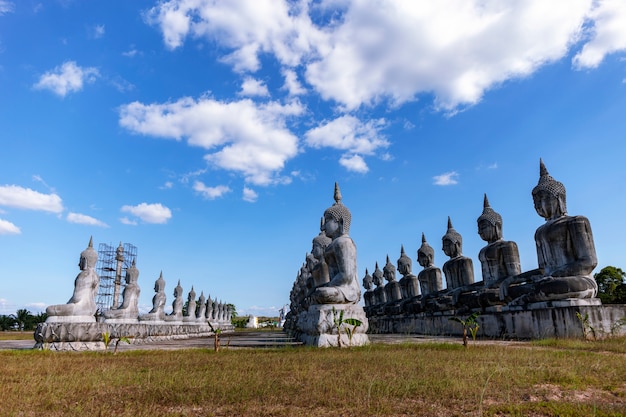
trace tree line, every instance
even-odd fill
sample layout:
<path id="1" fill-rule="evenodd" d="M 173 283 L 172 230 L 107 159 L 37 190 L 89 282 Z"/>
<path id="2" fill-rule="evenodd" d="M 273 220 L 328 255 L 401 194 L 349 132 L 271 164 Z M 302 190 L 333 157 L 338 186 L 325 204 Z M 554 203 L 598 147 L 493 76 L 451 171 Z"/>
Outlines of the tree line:
<path id="1" fill-rule="evenodd" d="M 38 323 L 44 322 L 47 318 L 47 314 L 43 312 L 33 315 L 28 309 L 18 309 L 15 314 L 5 315 L 0 315 L 0 330 L 3 331 L 13 330 L 26 331 L 34 330 Z"/>

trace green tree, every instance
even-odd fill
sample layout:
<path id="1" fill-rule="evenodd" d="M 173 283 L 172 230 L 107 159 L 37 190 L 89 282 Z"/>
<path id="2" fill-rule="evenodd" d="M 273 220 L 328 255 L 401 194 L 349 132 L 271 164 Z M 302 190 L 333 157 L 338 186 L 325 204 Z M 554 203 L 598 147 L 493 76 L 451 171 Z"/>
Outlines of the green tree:
<path id="1" fill-rule="evenodd" d="M 226 306 L 230 307 L 231 315 L 231 320 L 236 318 L 237 316 L 237 312 L 236 307 L 234 304 L 230 303 L 229 303 L 225 305 L 228 305 Z"/>
<path id="2" fill-rule="evenodd" d="M 12 315 L 0 315 L 0 330 L 5 331 L 12 330 L 16 324 L 16 322 Z"/>
<path id="3" fill-rule="evenodd" d="M 26 309 L 18 309 L 15 315 L 12 315 L 18 325 L 18 329 L 22 331 L 24 330 L 28 330 L 32 329 L 32 326 L 34 322 L 34 317 L 31 312 Z"/>
<path id="4" fill-rule="evenodd" d="M 594 278 L 598 285 L 598 296 L 604 304 L 626 303 L 626 273 L 620 268 L 612 266 L 606 266 L 598 273 L 594 274 Z"/>

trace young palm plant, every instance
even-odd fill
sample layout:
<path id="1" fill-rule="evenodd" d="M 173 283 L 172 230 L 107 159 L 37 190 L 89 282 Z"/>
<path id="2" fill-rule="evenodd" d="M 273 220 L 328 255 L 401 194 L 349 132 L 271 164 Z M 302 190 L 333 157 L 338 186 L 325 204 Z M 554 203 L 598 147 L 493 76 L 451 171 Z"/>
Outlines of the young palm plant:
<path id="1" fill-rule="evenodd" d="M 480 326 L 478 324 L 476 320 L 480 313 L 478 312 L 474 312 L 464 320 L 456 316 L 449 318 L 449 320 L 459 322 L 463 327 L 463 343 L 464 347 L 468 348 L 467 337 L 467 332 L 469 328 L 472 337 L 475 341 L 477 331 Z"/>

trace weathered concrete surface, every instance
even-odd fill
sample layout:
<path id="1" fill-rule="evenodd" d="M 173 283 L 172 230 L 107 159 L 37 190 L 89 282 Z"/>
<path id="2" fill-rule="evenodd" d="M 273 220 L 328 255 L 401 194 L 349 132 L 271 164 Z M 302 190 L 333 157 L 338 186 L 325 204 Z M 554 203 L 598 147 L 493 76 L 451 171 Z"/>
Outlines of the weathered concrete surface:
<path id="1" fill-rule="evenodd" d="M 308 311 L 301 312 L 298 317 L 297 328 L 301 332 L 297 338 L 306 345 L 321 347 L 337 346 L 339 336 L 343 346 L 361 346 L 368 343 L 368 336 L 366 333 L 368 329 L 368 320 L 362 306 L 353 304 L 343 304 L 327 305 L 313 305 L 309 307 Z M 362 324 L 356 327 L 343 323 L 338 330 L 334 320 L 340 317 L 341 312 L 343 312 L 343 320 L 352 318 L 359 320 Z M 347 333 L 347 329 L 353 332 L 351 340 Z"/>
<path id="2" fill-rule="evenodd" d="M 584 331 L 591 332 L 591 327 L 599 338 L 609 335 L 626 335 L 626 325 L 620 326 L 616 323 L 626 316 L 626 305 L 601 305 L 598 299 L 572 299 L 549 301 L 522 306 L 500 306 L 487 308 L 477 319 L 479 326 L 478 335 L 482 337 L 505 339 L 537 339 L 553 337 L 583 337 Z M 462 334 L 462 325 L 449 319 L 456 316 L 454 311 L 376 317 L 369 317 L 369 328 L 371 334 L 409 334 L 449 336 Z M 466 318 L 470 313 L 459 314 L 458 318 Z M 588 322 L 584 324 L 584 317 L 588 317 Z"/>

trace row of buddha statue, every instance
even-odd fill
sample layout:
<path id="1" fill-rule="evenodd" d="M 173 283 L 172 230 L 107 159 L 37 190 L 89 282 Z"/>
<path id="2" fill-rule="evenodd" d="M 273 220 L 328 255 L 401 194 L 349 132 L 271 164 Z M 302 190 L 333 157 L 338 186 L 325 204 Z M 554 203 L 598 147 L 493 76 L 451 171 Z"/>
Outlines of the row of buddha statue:
<path id="1" fill-rule="evenodd" d="M 232 312 L 229 305 L 216 300 L 212 300 L 210 296 L 206 299 L 202 291 L 198 301 L 193 286 L 188 294 L 186 311 L 184 313 L 183 289 L 179 281 L 174 290 L 174 299 L 171 313 L 165 314 L 166 297 L 165 290 L 166 283 L 161 273 L 155 284 L 155 294 L 152 300 L 153 307 L 148 313 L 140 315 L 138 305 L 140 290 L 138 283 L 139 273 L 134 260 L 126 272 L 121 305 L 114 303 L 117 307 L 102 311 L 102 317 L 106 323 L 169 323 L 200 324 L 208 322 L 230 323 Z M 95 322 L 99 314 L 96 299 L 100 280 L 95 269 L 98 257 L 97 253 L 93 247 L 93 240 L 91 237 L 88 246 L 80 255 L 79 265 L 80 271 L 75 280 L 73 296 L 66 304 L 48 306 L 46 310 L 48 323 L 59 322 L 72 322 L 76 323 Z"/>
<path id="2" fill-rule="evenodd" d="M 596 297 L 597 285 L 591 274 L 597 263 L 593 237 L 588 218 L 581 216 L 571 216 L 567 215 L 565 187 L 548 173 L 544 163 L 540 159 L 540 178 L 532 193 L 536 212 L 547 221 L 536 230 L 535 237 L 539 268 L 522 273 L 517 243 L 502 239 L 502 216 L 492 209 L 486 195 L 484 197 L 483 211 L 477 220 L 479 236 L 488 243 L 478 254 L 482 272 L 482 281 L 475 282 L 472 258 L 462 255 L 462 237 L 454 228 L 449 217 L 447 231 L 442 238 L 442 250 L 449 258 L 440 270 L 434 263 L 434 251 L 422 233 L 422 243 L 417 252 L 417 261 L 423 268 L 416 277 L 411 271 L 412 262 L 402 247 L 400 257 L 397 261 L 397 270 L 403 277 L 396 281 L 396 268 L 390 261 L 388 256 L 382 272 L 377 263 L 371 276 L 367 270 L 363 279 L 365 310 L 369 317 L 385 315 L 408 314 L 432 311 L 476 309 L 499 305 L 525 306 L 530 303 L 568 299 L 584 299 Z M 443 277 L 446 285 L 444 290 Z"/>

